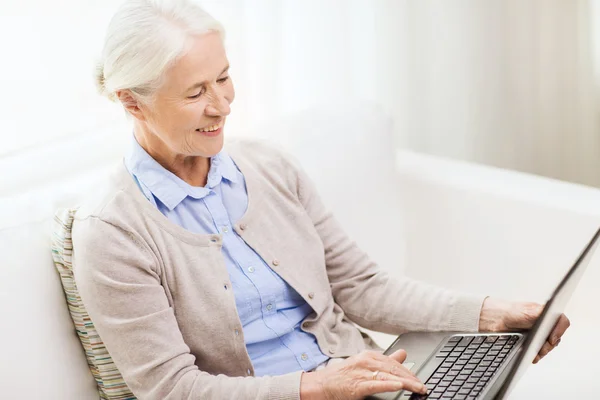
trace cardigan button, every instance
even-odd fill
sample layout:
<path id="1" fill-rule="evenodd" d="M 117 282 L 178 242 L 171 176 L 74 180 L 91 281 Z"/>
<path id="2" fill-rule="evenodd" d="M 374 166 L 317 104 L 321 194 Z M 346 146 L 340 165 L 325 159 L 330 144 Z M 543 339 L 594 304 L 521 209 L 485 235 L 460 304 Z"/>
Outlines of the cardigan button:
<path id="1" fill-rule="evenodd" d="M 246 229 L 247 228 L 247 224 L 243 224 L 245 223 L 241 224 L 239 227 L 241 231 L 242 229 L 242 231 Z"/>
<path id="2" fill-rule="evenodd" d="M 334 354 L 336 350 L 335 348 L 330 348 L 329 351 L 331 354 Z"/>
<path id="3" fill-rule="evenodd" d="M 310 292 L 308 295 L 309 298 L 312 299 L 314 298 L 314 292 Z"/>
<path id="4" fill-rule="evenodd" d="M 278 259 L 274 259 L 272 262 L 272 265 L 277 266 L 278 266 L 280 262 L 279 261 Z"/>

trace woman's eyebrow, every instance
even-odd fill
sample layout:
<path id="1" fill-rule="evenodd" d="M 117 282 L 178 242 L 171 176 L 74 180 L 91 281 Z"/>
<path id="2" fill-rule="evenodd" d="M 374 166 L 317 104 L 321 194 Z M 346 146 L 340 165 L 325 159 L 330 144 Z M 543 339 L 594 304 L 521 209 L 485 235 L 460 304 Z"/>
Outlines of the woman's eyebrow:
<path id="1" fill-rule="evenodd" d="M 206 79 L 205 81 L 196 83 L 187 89 L 186 92 L 202 86 L 207 82 Z M 226 72 L 229 68 L 231 66 L 227 65 L 219 75 L 219 76 Z"/>

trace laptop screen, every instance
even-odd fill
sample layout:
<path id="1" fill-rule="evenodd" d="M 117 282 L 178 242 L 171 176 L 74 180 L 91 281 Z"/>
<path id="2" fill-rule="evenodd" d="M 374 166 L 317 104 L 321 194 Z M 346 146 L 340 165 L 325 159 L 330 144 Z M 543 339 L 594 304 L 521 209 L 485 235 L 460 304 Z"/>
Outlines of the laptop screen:
<path id="1" fill-rule="evenodd" d="M 589 243 L 577 260 L 558 286 L 545 306 L 541 315 L 530 331 L 516 359 L 512 369 L 503 384 L 495 398 L 502 399 L 509 394 L 515 384 L 532 362 L 537 354 L 541 349 L 565 308 L 571 296 L 579 282 L 595 252 L 599 244 L 600 228 Z"/>

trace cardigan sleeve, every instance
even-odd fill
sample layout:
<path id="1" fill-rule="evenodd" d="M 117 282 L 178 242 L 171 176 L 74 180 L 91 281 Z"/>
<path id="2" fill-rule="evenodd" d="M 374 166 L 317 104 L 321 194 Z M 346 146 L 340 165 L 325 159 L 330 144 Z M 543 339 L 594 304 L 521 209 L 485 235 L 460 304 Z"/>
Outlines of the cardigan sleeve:
<path id="1" fill-rule="evenodd" d="M 75 221 L 72 234 L 73 242 L 73 267 L 76 284 L 83 303 L 101 338 L 130 389 L 139 399 L 147 400 L 254 399 L 275 400 L 300 399 L 299 390 L 302 371 L 278 376 L 252 377 L 231 377 L 220 374 L 215 376 L 200 370 L 195 364 L 195 359 L 185 342 L 160 281 L 157 260 L 146 244 L 134 233 L 92 216 Z"/>
<path id="2" fill-rule="evenodd" d="M 282 156 L 295 177 L 298 198 L 309 216 L 324 246 L 327 273 L 334 299 L 352 321 L 365 328 L 391 334 L 400 334 L 407 331 L 449 331 L 453 330 L 474 332 L 478 330 L 480 312 L 485 297 L 456 292 L 406 278 L 397 279 L 392 277 L 369 258 L 346 234 L 329 209 L 324 205 L 317 192 L 315 185 L 293 157 L 283 154 Z"/>

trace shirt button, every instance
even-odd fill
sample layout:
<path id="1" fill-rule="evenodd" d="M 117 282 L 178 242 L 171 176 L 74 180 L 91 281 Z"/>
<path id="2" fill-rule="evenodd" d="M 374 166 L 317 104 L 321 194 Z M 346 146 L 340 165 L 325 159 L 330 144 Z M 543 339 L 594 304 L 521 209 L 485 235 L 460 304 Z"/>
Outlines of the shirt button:
<path id="1" fill-rule="evenodd" d="M 278 259 L 274 259 L 272 262 L 272 265 L 277 266 L 279 265 L 279 261 Z"/>
<path id="2" fill-rule="evenodd" d="M 239 330 L 237 329 L 235 329 L 235 335 L 238 336 L 239 336 Z"/>
<path id="3" fill-rule="evenodd" d="M 241 224 L 240 226 L 240 230 L 245 230 L 247 227 L 247 225 L 245 224 Z"/>
<path id="4" fill-rule="evenodd" d="M 302 353 L 301 358 L 304 362 L 305 361 L 308 359 L 308 355 L 306 353 Z"/>
<path id="5" fill-rule="evenodd" d="M 249 369 L 247 369 L 247 374 L 250 375 L 251 375 L 251 370 Z"/>
<path id="6" fill-rule="evenodd" d="M 255 269 L 253 266 L 250 266 L 248 269 L 249 272 L 252 273 L 256 270 Z"/>
<path id="7" fill-rule="evenodd" d="M 267 310 L 270 311 L 271 311 L 273 307 L 272 304 L 268 304 L 266 307 Z"/>
<path id="8" fill-rule="evenodd" d="M 312 299 L 314 298 L 314 292 L 310 292 L 308 295 L 309 298 Z"/>
<path id="9" fill-rule="evenodd" d="M 224 233 L 228 233 L 229 231 L 227 226 L 226 226 L 222 228 L 222 232 Z"/>

